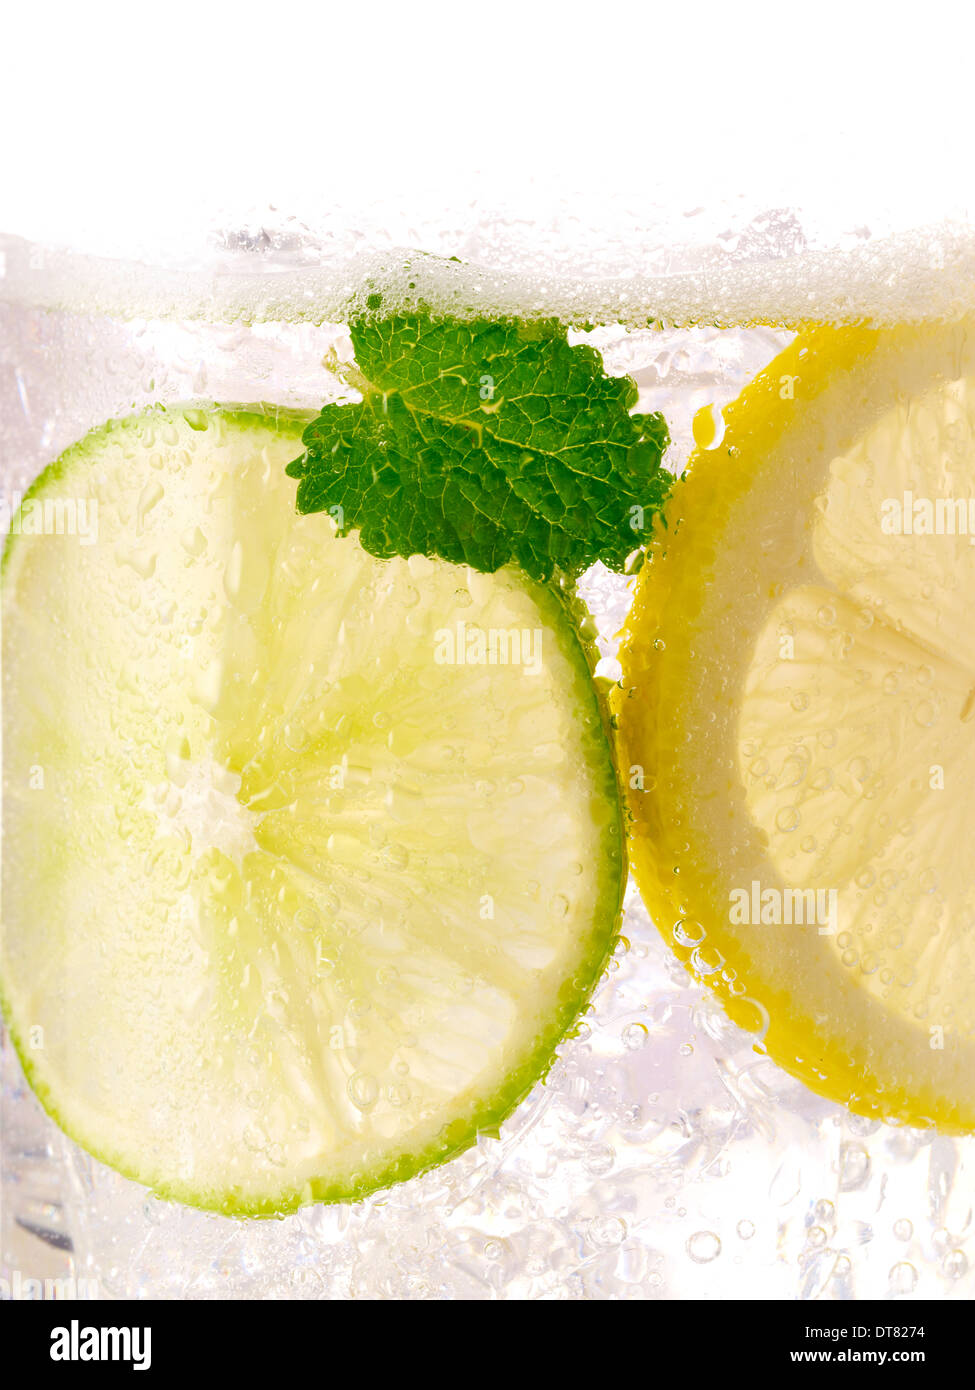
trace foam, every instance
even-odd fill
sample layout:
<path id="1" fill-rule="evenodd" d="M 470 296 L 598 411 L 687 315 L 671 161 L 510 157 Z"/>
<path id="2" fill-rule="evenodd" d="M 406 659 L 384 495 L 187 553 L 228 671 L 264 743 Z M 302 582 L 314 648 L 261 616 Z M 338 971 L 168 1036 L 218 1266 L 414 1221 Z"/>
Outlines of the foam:
<path id="1" fill-rule="evenodd" d="M 232 323 L 280 322 L 341 323 L 354 308 L 366 309 L 370 294 L 382 292 L 384 309 L 409 308 L 420 299 L 434 311 L 466 316 L 485 315 L 555 316 L 575 326 L 621 322 L 625 327 L 766 324 L 793 327 L 812 321 L 884 323 L 955 318 L 975 312 L 975 227 L 965 221 L 946 223 L 831 249 L 811 248 L 802 241 L 782 255 L 780 246 L 737 255 L 714 248 L 662 258 L 667 264 L 682 260 L 687 269 L 640 271 L 638 264 L 661 263 L 660 248 L 629 246 L 630 271 L 606 275 L 575 271 L 570 255 L 555 263 L 540 254 L 496 255 L 493 264 L 449 261 L 407 248 L 320 253 L 310 248 L 303 264 L 264 259 L 260 270 L 249 269 L 256 257 L 189 268 L 168 268 L 41 247 L 14 236 L 0 237 L 0 301 L 49 310 L 132 319 L 205 320 Z"/>

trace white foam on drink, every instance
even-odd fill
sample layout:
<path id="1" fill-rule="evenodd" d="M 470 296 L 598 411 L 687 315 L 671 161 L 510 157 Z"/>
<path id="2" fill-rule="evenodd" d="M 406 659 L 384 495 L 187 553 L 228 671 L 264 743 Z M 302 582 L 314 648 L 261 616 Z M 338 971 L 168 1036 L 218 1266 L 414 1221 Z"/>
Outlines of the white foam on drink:
<path id="1" fill-rule="evenodd" d="M 165 268 L 40 247 L 15 237 L 0 237 L 0 300 L 36 308 L 129 319 L 176 319 L 248 324 L 262 322 L 341 323 L 380 293 L 384 310 L 413 308 L 421 300 L 432 312 L 463 316 L 555 316 L 574 326 L 619 323 L 627 327 L 766 324 L 793 328 L 813 321 L 885 323 L 956 318 L 975 312 L 975 227 L 962 220 L 871 239 L 865 229 L 830 249 L 806 239 L 792 213 L 779 220 L 791 235 L 738 236 L 726 247 L 714 241 L 681 247 L 632 236 L 614 255 L 593 259 L 587 243 L 547 256 L 545 240 L 459 238 L 458 246 L 482 259 L 451 260 L 410 249 L 377 249 L 367 236 L 358 252 L 347 238 L 336 246 L 311 239 L 283 255 L 217 255 L 190 268 Z"/>

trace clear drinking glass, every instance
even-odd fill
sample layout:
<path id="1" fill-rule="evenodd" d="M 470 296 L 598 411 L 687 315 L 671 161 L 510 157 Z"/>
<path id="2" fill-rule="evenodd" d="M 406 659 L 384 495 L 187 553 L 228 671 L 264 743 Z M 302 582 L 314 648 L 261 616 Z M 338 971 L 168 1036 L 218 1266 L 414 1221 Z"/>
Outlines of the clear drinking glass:
<path id="1" fill-rule="evenodd" d="M 671 956 L 630 883 L 619 949 L 584 1018 L 559 1050 L 559 1062 L 501 1130 L 446 1166 L 352 1205 L 311 1206 L 279 1221 L 233 1219 L 162 1201 L 83 1153 L 41 1111 L 4 1036 L 2 1112 L 2 1276 L 15 1296 L 214 1298 L 714 1298 L 971 1297 L 971 1197 L 975 1142 L 865 1121 L 818 1097 L 776 1067 Z M 64 448 L 103 421 L 156 402 L 263 400 L 317 409 L 325 396 L 323 359 L 345 347 L 342 299 L 374 266 L 394 260 L 398 244 L 456 256 L 484 270 L 474 281 L 488 306 L 543 305 L 580 323 L 573 336 L 597 345 L 610 372 L 630 374 L 640 389 L 639 409 L 664 411 L 673 437 L 666 463 L 680 473 L 692 445 L 692 421 L 703 406 L 719 410 L 792 338 L 784 323 L 818 315 L 858 317 L 873 302 L 897 317 L 971 308 L 973 243 L 963 227 L 916 239 L 895 228 L 845 230 L 785 208 L 717 208 L 591 226 L 584 237 L 569 217 L 527 220 L 469 210 L 464 221 L 406 216 L 347 226 L 337 219 L 311 228 L 269 212 L 263 220 L 222 227 L 190 264 L 147 267 L 54 252 L 10 237 L 0 241 L 0 474 L 8 506 Z M 630 582 L 596 567 L 582 585 L 599 625 L 603 675 L 616 674 L 616 634 L 629 601 Z"/>

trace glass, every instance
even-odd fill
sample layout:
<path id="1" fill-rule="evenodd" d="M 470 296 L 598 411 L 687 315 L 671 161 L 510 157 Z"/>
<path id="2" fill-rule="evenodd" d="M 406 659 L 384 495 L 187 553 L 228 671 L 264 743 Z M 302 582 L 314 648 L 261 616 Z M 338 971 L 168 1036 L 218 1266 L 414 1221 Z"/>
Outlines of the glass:
<path id="1" fill-rule="evenodd" d="M 492 1139 L 441 1168 L 353 1205 L 308 1207 L 281 1221 L 238 1221 L 161 1201 L 83 1153 L 42 1113 L 4 1036 L 2 1111 L 2 1276 L 20 1297 L 71 1278 L 80 1294 L 97 1297 L 696 1298 L 971 1297 L 975 1290 L 967 1252 L 975 1142 L 865 1121 L 814 1095 L 771 1063 L 672 958 L 630 883 L 620 947 L 587 1013 L 562 1047 L 555 1068 Z M 601 326 L 573 330 L 600 350 L 609 373 L 629 373 L 640 388 L 639 410 L 663 410 L 673 437 L 666 464 L 680 473 L 692 446 L 694 417 L 703 407 L 722 408 L 793 336 L 781 323 L 877 311 L 897 319 L 973 308 L 975 242 L 966 228 L 943 228 L 936 239 L 900 231 L 885 239 L 778 208 L 748 212 L 721 208 L 664 215 L 566 243 L 564 225 L 472 219 L 460 232 L 435 222 L 306 228 L 279 217 L 218 234 L 194 266 L 146 268 L 51 252 L 11 238 L 0 241 L 0 471 L 7 506 L 63 448 L 106 419 L 155 402 L 263 400 L 315 409 L 323 400 L 323 359 L 346 348 L 340 308 L 349 290 L 404 242 L 476 262 L 485 274 L 464 278 L 490 309 L 529 303 Z M 599 624 L 602 675 L 617 676 L 616 637 L 629 600 L 630 582 L 596 567 L 581 586 Z"/>

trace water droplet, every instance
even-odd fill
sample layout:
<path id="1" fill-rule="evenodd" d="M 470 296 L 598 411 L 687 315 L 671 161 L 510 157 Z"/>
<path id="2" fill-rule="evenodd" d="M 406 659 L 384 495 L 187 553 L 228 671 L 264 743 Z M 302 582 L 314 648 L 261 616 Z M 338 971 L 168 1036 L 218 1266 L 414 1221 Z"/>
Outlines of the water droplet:
<path id="1" fill-rule="evenodd" d="M 625 1222 L 621 1217 L 603 1215 L 593 1218 L 587 1228 L 587 1236 L 590 1242 L 598 1248 L 612 1248 L 620 1245 L 625 1240 L 627 1233 L 627 1227 Z"/>
<path id="2" fill-rule="evenodd" d="M 721 408 L 712 402 L 698 409 L 692 420 L 692 431 L 694 440 L 699 449 L 712 450 L 719 446 L 725 434 L 725 422 Z"/>
<path id="3" fill-rule="evenodd" d="M 635 1051 L 644 1046 L 649 1035 L 648 1030 L 644 1024 L 637 1022 L 632 1022 L 624 1027 L 622 1035 L 624 1044 L 627 1049 Z"/>
<path id="4" fill-rule="evenodd" d="M 137 530 L 141 534 L 145 518 L 152 509 L 164 497 L 164 489 L 157 479 L 152 479 L 145 485 L 140 494 L 137 505 Z"/>
<path id="5" fill-rule="evenodd" d="M 208 543 L 206 538 L 200 528 L 196 526 L 185 529 L 180 538 L 180 543 L 187 554 L 194 558 L 198 558 L 206 551 Z"/>
<path id="6" fill-rule="evenodd" d="M 411 1092 L 409 1087 L 405 1083 L 399 1082 L 389 1086 L 386 1093 L 390 1104 L 397 1108 L 401 1108 L 407 1104 L 411 1097 Z"/>
<path id="7" fill-rule="evenodd" d="M 918 727 L 928 728 L 933 727 L 938 721 L 938 715 L 936 707 L 931 701 L 923 700 L 915 707 L 913 718 Z"/>
<path id="8" fill-rule="evenodd" d="M 294 915 L 294 922 L 301 930 L 313 932 L 321 928 L 321 919 L 317 911 L 313 908 L 306 906 L 298 909 Z"/>
<path id="9" fill-rule="evenodd" d="M 868 1182 L 871 1171 L 871 1162 L 869 1154 L 862 1144 L 848 1142 L 841 1145 L 839 1164 L 839 1191 L 854 1191 L 863 1188 Z"/>
<path id="10" fill-rule="evenodd" d="M 682 918 L 674 925 L 673 934 L 675 941 L 680 945 L 686 947 L 693 947 L 699 945 L 705 940 L 706 934 L 704 927 L 698 922 L 687 918 Z"/>
<path id="11" fill-rule="evenodd" d="M 589 1150 L 583 1160 L 583 1166 L 590 1175 L 596 1177 L 603 1177 L 612 1170 L 615 1160 L 615 1153 L 611 1147 L 604 1145 L 598 1145 Z"/>
<path id="12" fill-rule="evenodd" d="M 690 1236 L 686 1244 L 687 1253 L 694 1262 L 700 1264 L 708 1263 L 717 1258 L 721 1251 L 721 1241 L 715 1233 L 708 1231 L 699 1231 Z"/>
<path id="13" fill-rule="evenodd" d="M 891 1268 L 888 1275 L 890 1292 L 895 1296 L 903 1296 L 912 1293 L 917 1283 L 918 1273 L 914 1266 L 908 1262 L 899 1262 Z"/>
<path id="14" fill-rule="evenodd" d="M 381 857 L 385 866 L 396 873 L 406 868 L 409 862 L 409 853 L 404 846 L 397 844 L 389 844 L 383 849 Z"/>
<path id="15" fill-rule="evenodd" d="M 367 1073 L 357 1072 L 350 1077 L 347 1086 L 347 1091 L 352 1104 L 362 1111 L 370 1109 L 377 1101 L 379 1094 L 379 1087 L 375 1077 Z"/>
<path id="16" fill-rule="evenodd" d="M 238 539 L 234 542 L 229 559 L 225 568 L 223 582 L 224 590 L 228 599 L 233 602 L 240 596 L 244 559 L 242 542 Z"/>

